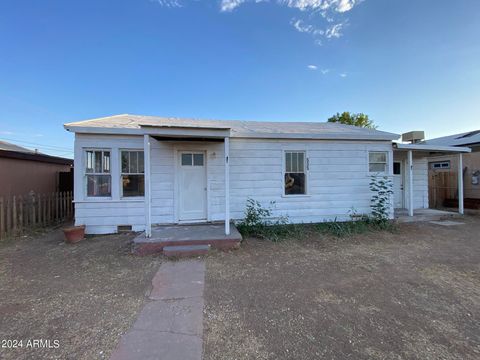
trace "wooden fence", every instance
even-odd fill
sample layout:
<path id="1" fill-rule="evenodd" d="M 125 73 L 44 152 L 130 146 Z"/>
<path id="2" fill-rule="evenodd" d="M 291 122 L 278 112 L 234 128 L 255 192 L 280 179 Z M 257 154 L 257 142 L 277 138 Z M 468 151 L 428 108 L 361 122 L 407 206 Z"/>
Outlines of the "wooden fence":
<path id="1" fill-rule="evenodd" d="M 36 194 L 32 192 L 28 195 L 24 195 L 8 197 L 0 197 L 0 239 L 10 236 L 20 234 L 30 229 L 48 226 L 72 219 L 74 211 L 73 204 L 73 196 L 72 192 L 60 192 L 48 194 Z"/>
<path id="2" fill-rule="evenodd" d="M 458 176 L 456 172 L 439 171 L 431 170 L 429 172 L 429 208 L 443 208 L 446 200 L 458 199 Z"/>

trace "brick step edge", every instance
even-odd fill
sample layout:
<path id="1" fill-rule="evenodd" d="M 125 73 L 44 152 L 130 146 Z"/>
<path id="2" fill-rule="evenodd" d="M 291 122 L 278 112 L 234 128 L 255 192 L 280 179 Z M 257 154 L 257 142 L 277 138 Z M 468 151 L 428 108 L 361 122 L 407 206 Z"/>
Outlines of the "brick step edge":
<path id="1" fill-rule="evenodd" d="M 187 245 L 171 246 L 167 246 L 163 247 L 163 254 L 168 257 L 188 257 L 192 256 L 203 255 L 207 253 L 210 249 L 210 245 Z"/>

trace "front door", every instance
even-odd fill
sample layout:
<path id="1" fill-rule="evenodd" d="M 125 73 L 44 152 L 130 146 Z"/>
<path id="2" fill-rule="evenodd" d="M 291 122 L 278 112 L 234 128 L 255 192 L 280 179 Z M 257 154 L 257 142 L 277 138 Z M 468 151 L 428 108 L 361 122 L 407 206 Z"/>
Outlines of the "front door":
<path id="1" fill-rule="evenodd" d="M 404 208 L 404 187 L 403 166 L 403 162 L 398 161 L 394 161 L 393 165 L 393 181 L 394 187 L 393 185 L 394 197 L 394 208 Z"/>
<path id="2" fill-rule="evenodd" d="M 179 181 L 178 187 L 179 211 L 179 221 L 191 221 L 206 220 L 207 183 L 206 178 L 205 152 L 180 151 L 178 159 L 179 163 L 178 167 L 179 171 L 178 177 Z"/>

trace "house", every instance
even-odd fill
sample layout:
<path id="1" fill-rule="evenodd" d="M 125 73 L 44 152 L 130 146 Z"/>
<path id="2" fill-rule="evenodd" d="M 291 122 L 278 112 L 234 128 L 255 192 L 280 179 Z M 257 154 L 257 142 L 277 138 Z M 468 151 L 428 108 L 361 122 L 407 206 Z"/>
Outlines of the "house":
<path id="1" fill-rule="evenodd" d="M 0 196 L 26 195 L 31 191 L 42 194 L 51 193 L 61 190 L 65 191 L 70 189 L 60 189 L 62 182 L 60 181 L 62 173 L 70 173 L 73 164 L 73 160 L 44 154 L 8 142 L 0 141 Z"/>
<path id="2" fill-rule="evenodd" d="M 465 202 L 480 205 L 480 130 L 467 132 L 438 138 L 431 139 L 424 141 L 424 144 L 463 147 L 468 147 L 472 149 L 472 152 L 463 156 L 464 192 Z M 429 158 L 429 170 L 432 174 L 431 179 L 434 179 L 433 174 L 438 174 L 447 175 L 444 173 L 456 173 L 459 167 L 458 162 L 458 156 L 444 155 L 442 156 L 436 156 Z M 431 184 L 432 189 L 435 184 Z M 477 201 L 472 201 L 473 198 Z"/>
<path id="3" fill-rule="evenodd" d="M 397 175 L 405 173 L 406 184 L 401 191 L 398 207 L 407 207 L 412 216 L 414 208 L 428 208 L 427 156 L 432 149 L 425 145 L 403 144 L 392 145 L 392 141 L 400 137 L 396 134 L 334 123 L 223 121 L 152 117 L 125 114 L 65 124 L 67 130 L 75 133 L 75 166 L 74 193 L 76 224 L 84 224 L 88 234 L 112 233 L 124 229 L 146 232 L 147 237 L 151 235 L 152 224 L 168 224 L 221 221 L 225 223 L 225 234 L 230 233 L 230 220 L 243 218 L 247 198 L 253 198 L 266 206 L 274 201 L 273 216 L 288 215 L 290 222 L 315 222 L 350 219 L 350 212 L 369 213 L 371 196 L 369 185 L 372 174 Z M 433 151 L 470 151 L 464 148 L 434 147 Z"/>

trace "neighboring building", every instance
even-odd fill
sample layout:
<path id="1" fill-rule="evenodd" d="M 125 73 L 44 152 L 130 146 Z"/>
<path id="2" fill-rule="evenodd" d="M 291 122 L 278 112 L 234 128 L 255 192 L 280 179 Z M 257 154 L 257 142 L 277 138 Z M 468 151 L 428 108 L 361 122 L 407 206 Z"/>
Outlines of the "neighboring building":
<path id="1" fill-rule="evenodd" d="M 31 191 L 42 194 L 59 191 L 60 179 L 60 173 L 70 173 L 72 169 L 73 160 L 42 154 L 32 150 L 13 144 L 2 141 L 0 141 L 0 196 L 25 195 Z"/>
<path id="2" fill-rule="evenodd" d="M 467 199 L 480 199 L 480 130 L 473 131 L 423 141 L 424 144 L 433 145 L 470 147 L 472 151 L 470 154 L 463 154 L 463 161 L 464 187 L 464 197 Z M 447 155 L 445 156 L 433 156 L 429 158 L 429 170 L 437 172 L 458 172 L 458 155 Z"/>
<path id="3" fill-rule="evenodd" d="M 370 214 L 371 194 L 369 186 L 372 175 L 396 176 L 406 184 L 399 186 L 396 204 L 401 208 L 408 207 L 412 216 L 413 209 L 428 207 L 427 157 L 431 148 L 414 144 L 398 144 L 393 149 L 391 141 L 400 137 L 396 134 L 334 123 L 227 121 L 199 120 L 128 115 L 119 115 L 65 124 L 66 129 L 75 133 L 75 166 L 74 193 L 76 224 L 85 224 L 87 233 L 112 233 L 121 229 L 146 230 L 146 235 L 150 236 L 152 224 L 162 224 L 225 221 L 225 233 L 229 233 L 230 219 L 241 219 L 244 215 L 246 200 L 252 198 L 267 206 L 274 201 L 273 216 L 286 215 L 292 223 L 349 220 L 352 209 L 361 214 Z M 470 150 L 443 147 L 439 150 L 435 147 L 435 151 L 466 151 Z"/>

